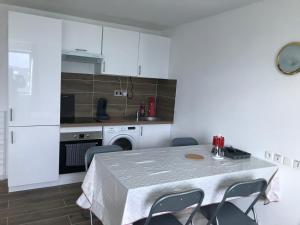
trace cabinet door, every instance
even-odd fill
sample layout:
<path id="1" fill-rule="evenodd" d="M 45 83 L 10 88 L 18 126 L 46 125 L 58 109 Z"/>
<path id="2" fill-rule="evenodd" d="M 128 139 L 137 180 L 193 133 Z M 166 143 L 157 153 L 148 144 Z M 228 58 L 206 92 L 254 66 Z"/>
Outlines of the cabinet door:
<path id="1" fill-rule="evenodd" d="M 8 145 L 8 183 L 9 187 L 33 184 L 45 182 L 49 182 L 57 180 L 59 175 L 59 126 L 38 126 L 36 127 L 21 127 L 9 128 L 8 133 L 9 138 Z"/>
<path id="2" fill-rule="evenodd" d="M 169 64 L 170 39 L 165 37 L 140 33 L 139 60 L 139 72 L 140 76 L 144 77 L 161 78 L 168 78 Z"/>
<path id="3" fill-rule="evenodd" d="M 101 54 L 102 30 L 102 27 L 100 26 L 89 24 L 70 21 L 63 21 L 62 47 L 64 51 L 79 51 L 87 52 L 95 54 Z"/>
<path id="4" fill-rule="evenodd" d="M 167 124 L 165 125 L 141 125 L 140 130 L 139 148 L 141 149 L 145 148 L 162 147 L 166 147 L 170 145 L 170 139 L 171 125 Z"/>
<path id="5" fill-rule="evenodd" d="M 116 29 L 114 28 L 104 27 L 103 32 L 103 42 L 102 51 L 104 58 L 102 69 L 102 73 L 105 74 L 121 75 L 130 76 L 136 76 L 138 68 L 137 67 L 138 56 L 139 34 L 138 32 Z"/>
<path id="6" fill-rule="evenodd" d="M 9 88 L 9 106 L 10 110 L 9 117 L 9 126 L 53 125 L 59 125 L 60 109 L 60 88 L 61 66 L 61 32 L 62 24 L 60 20 L 37 16 L 13 12 L 9 12 L 9 72 L 8 76 Z"/>

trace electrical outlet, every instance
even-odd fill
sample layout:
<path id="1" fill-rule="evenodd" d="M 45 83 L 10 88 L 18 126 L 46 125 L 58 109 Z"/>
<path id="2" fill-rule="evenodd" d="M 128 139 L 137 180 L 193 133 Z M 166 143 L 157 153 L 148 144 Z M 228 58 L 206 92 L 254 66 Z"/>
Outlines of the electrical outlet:
<path id="1" fill-rule="evenodd" d="M 282 161 L 282 155 L 277 153 L 275 153 L 273 159 L 273 161 L 277 163 L 281 163 Z"/>
<path id="2" fill-rule="evenodd" d="M 270 160 L 272 160 L 272 153 L 267 151 L 265 151 L 265 159 Z"/>
<path id="3" fill-rule="evenodd" d="M 293 163 L 293 168 L 298 169 L 300 169 L 300 161 L 298 160 L 294 160 Z"/>
<path id="4" fill-rule="evenodd" d="M 114 90 L 114 96 L 120 97 L 125 96 L 126 98 L 127 94 L 127 91 L 125 90 Z"/>
<path id="5" fill-rule="evenodd" d="M 283 160 L 283 165 L 290 167 L 292 163 L 292 160 L 290 158 L 286 157 L 284 157 Z"/>

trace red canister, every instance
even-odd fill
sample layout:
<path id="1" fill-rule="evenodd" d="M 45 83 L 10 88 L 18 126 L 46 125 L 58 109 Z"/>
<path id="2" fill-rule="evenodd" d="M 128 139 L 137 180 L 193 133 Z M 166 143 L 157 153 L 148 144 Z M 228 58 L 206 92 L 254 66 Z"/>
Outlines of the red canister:
<path id="1" fill-rule="evenodd" d="M 149 101 L 148 116 L 151 117 L 155 117 L 156 115 L 155 102 L 155 98 L 156 97 L 153 96 L 149 97 Z"/>

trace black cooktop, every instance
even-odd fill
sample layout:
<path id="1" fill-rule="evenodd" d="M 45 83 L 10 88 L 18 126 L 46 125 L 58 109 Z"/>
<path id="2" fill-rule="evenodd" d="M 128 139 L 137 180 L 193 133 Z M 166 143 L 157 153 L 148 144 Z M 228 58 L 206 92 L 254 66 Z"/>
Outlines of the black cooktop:
<path id="1" fill-rule="evenodd" d="M 64 124 L 68 123 L 69 124 L 90 123 L 98 123 L 102 122 L 100 121 L 95 118 L 81 117 L 77 117 L 79 118 L 61 118 L 61 123 Z"/>

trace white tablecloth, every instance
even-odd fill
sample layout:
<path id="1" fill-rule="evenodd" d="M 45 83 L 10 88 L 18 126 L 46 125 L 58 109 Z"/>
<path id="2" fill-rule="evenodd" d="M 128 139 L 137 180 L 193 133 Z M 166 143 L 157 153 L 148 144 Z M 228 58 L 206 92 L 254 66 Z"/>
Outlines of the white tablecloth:
<path id="1" fill-rule="evenodd" d="M 101 154 L 96 155 L 91 164 L 82 186 L 83 192 L 82 196 L 78 199 L 77 204 L 83 208 L 90 208 L 97 217 L 102 221 L 104 225 L 123 225 L 130 224 L 142 218 L 147 217 L 151 206 L 156 199 L 164 194 L 187 190 L 195 188 L 200 188 L 204 190 L 205 194 L 203 205 L 220 202 L 226 189 L 232 184 L 239 181 L 251 179 L 262 178 L 269 179 L 277 168 L 272 164 L 254 157 L 242 160 L 233 160 L 229 159 L 219 160 L 213 159 L 210 152 L 211 146 L 186 146 L 184 147 L 178 147 L 160 148 Z M 204 160 L 192 160 L 184 158 L 186 153 L 202 154 L 205 158 Z"/>

